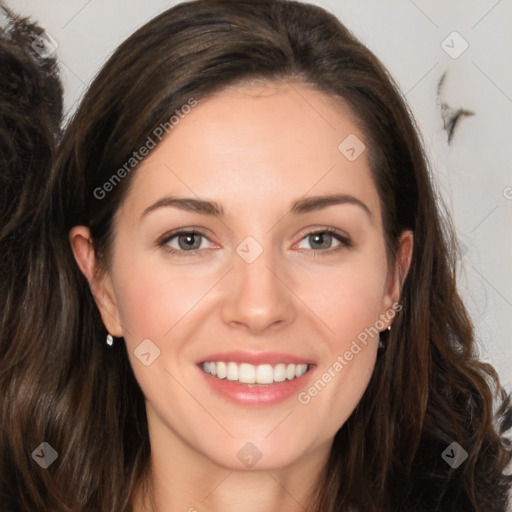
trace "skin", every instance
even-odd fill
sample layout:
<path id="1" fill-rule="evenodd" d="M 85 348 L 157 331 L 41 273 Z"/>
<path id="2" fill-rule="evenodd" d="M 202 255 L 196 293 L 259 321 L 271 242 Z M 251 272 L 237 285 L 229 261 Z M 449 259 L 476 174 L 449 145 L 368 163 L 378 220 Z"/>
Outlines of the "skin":
<path id="1" fill-rule="evenodd" d="M 214 352 L 233 350 L 286 352 L 315 361 L 306 389 L 346 352 L 357 335 L 383 317 L 399 299 L 401 283 L 409 268 L 413 241 L 411 232 L 403 232 L 395 266 L 388 268 L 379 199 L 364 152 L 352 163 L 337 148 L 350 133 L 365 141 L 349 109 L 317 91 L 300 84 L 255 84 L 226 89 L 199 103 L 148 156 L 136 172 L 131 189 L 116 215 L 112 267 L 106 276 L 96 276 L 91 237 L 86 226 L 75 226 L 69 236 L 77 263 L 87 278 L 109 333 L 126 341 L 134 373 L 145 395 L 152 454 L 151 464 L 152 504 L 138 497 L 135 511 L 300 511 L 327 459 L 334 435 L 354 410 L 369 382 L 377 357 L 377 337 L 373 337 L 308 404 L 300 404 L 296 395 L 279 404 L 257 407 L 236 405 L 211 392 L 194 363 Z M 225 208 L 224 219 L 166 206 L 141 217 L 146 208 L 169 194 L 217 201 Z M 348 202 L 300 215 L 285 214 L 294 199 L 336 192 L 352 195 L 364 203 L 371 212 Z M 204 257 L 186 254 L 186 240 L 171 239 L 167 244 L 182 252 L 184 258 L 170 254 L 155 242 L 168 231 L 193 226 L 206 236 L 194 239 Z M 149 339 L 162 351 L 150 366 L 142 365 L 133 352 L 143 339 Z M 248 264 L 235 250 L 247 236 L 252 236 L 264 250 L 254 262 Z M 333 251 L 342 244 L 336 238 L 320 240 L 307 235 L 329 226 L 353 240 L 353 247 Z M 263 454 L 255 466 L 246 469 L 236 454 L 249 441 Z M 393 319 L 388 315 L 380 330 L 386 329 Z"/>

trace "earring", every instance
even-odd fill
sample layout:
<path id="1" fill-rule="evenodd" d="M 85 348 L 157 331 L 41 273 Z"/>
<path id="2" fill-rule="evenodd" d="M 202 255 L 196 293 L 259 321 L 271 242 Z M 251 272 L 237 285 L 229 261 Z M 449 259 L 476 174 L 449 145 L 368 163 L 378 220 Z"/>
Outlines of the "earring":
<path id="1" fill-rule="evenodd" d="M 379 349 L 383 349 L 385 346 L 380 337 L 380 335 L 379 334 L 379 338 L 378 347 Z M 388 332 L 389 331 L 391 330 L 391 326 L 390 324 L 387 328 Z"/>
<path id="2" fill-rule="evenodd" d="M 113 344 L 113 338 L 111 334 L 109 333 L 106 338 L 106 341 L 107 345 L 112 346 Z"/>

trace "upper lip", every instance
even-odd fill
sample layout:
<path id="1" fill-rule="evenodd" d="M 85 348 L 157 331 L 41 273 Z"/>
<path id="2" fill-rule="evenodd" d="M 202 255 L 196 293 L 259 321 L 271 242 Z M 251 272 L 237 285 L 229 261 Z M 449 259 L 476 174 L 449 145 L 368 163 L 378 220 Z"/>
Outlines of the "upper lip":
<path id="1" fill-rule="evenodd" d="M 304 364 L 315 364 L 312 360 L 286 353 L 274 352 L 258 352 L 260 353 L 237 351 L 232 351 L 230 352 L 220 352 L 206 356 L 197 361 L 197 365 L 204 362 L 229 362 L 246 363 L 254 365 L 259 365 L 266 364 L 275 365 L 281 363 Z"/>

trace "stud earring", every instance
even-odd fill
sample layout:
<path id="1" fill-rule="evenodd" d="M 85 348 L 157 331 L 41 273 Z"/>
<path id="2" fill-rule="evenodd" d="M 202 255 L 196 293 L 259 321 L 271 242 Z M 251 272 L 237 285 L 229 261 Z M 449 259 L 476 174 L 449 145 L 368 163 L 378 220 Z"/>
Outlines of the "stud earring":
<path id="1" fill-rule="evenodd" d="M 385 346 L 385 345 L 382 341 L 379 334 L 379 338 L 378 347 L 379 349 L 383 349 Z M 390 324 L 387 328 L 388 332 L 389 331 L 391 330 L 391 326 Z"/>
<path id="2" fill-rule="evenodd" d="M 112 346 L 113 344 L 113 338 L 111 334 L 109 333 L 106 338 L 106 341 L 107 345 Z"/>

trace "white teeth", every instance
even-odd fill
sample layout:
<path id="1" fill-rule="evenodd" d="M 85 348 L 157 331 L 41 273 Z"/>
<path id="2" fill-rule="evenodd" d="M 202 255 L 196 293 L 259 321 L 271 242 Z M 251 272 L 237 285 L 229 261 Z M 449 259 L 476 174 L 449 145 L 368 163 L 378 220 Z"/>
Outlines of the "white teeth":
<path id="1" fill-rule="evenodd" d="M 229 362 L 227 365 L 227 379 L 233 381 L 238 380 L 239 373 L 238 370 L 238 364 L 233 362 Z"/>
<path id="2" fill-rule="evenodd" d="M 281 363 L 277 364 L 274 368 L 274 381 L 278 382 L 282 382 L 287 379 L 286 378 L 286 365 Z"/>
<path id="3" fill-rule="evenodd" d="M 296 365 L 295 372 L 295 377 L 299 377 L 306 373 L 308 369 L 308 365 L 306 364 L 298 364 L 300 365 Z"/>
<path id="4" fill-rule="evenodd" d="M 256 366 L 248 363 L 224 362 L 206 362 L 201 365 L 204 372 L 221 379 L 226 378 L 231 381 L 237 381 L 241 383 L 251 384 L 255 383 L 260 384 L 270 384 L 274 382 L 280 382 L 297 378 L 305 374 L 309 368 L 307 364 L 291 364 L 280 363 L 276 365 L 264 364 Z"/>
<path id="5" fill-rule="evenodd" d="M 213 376 L 212 367 L 212 366 L 215 368 L 216 366 L 216 375 L 219 379 L 223 379 L 226 378 L 227 374 L 227 370 L 226 365 L 224 362 L 217 362 L 216 364 L 214 363 L 213 365 L 210 362 L 210 372 Z"/>
<path id="6" fill-rule="evenodd" d="M 256 379 L 256 368 L 250 364 L 242 363 L 239 367 L 239 376 L 238 380 L 243 383 L 255 383 Z"/>
<path id="7" fill-rule="evenodd" d="M 259 365 L 256 370 L 256 382 L 260 384 L 271 384 L 273 381 L 273 367 L 269 364 L 265 364 L 263 365 Z"/>

